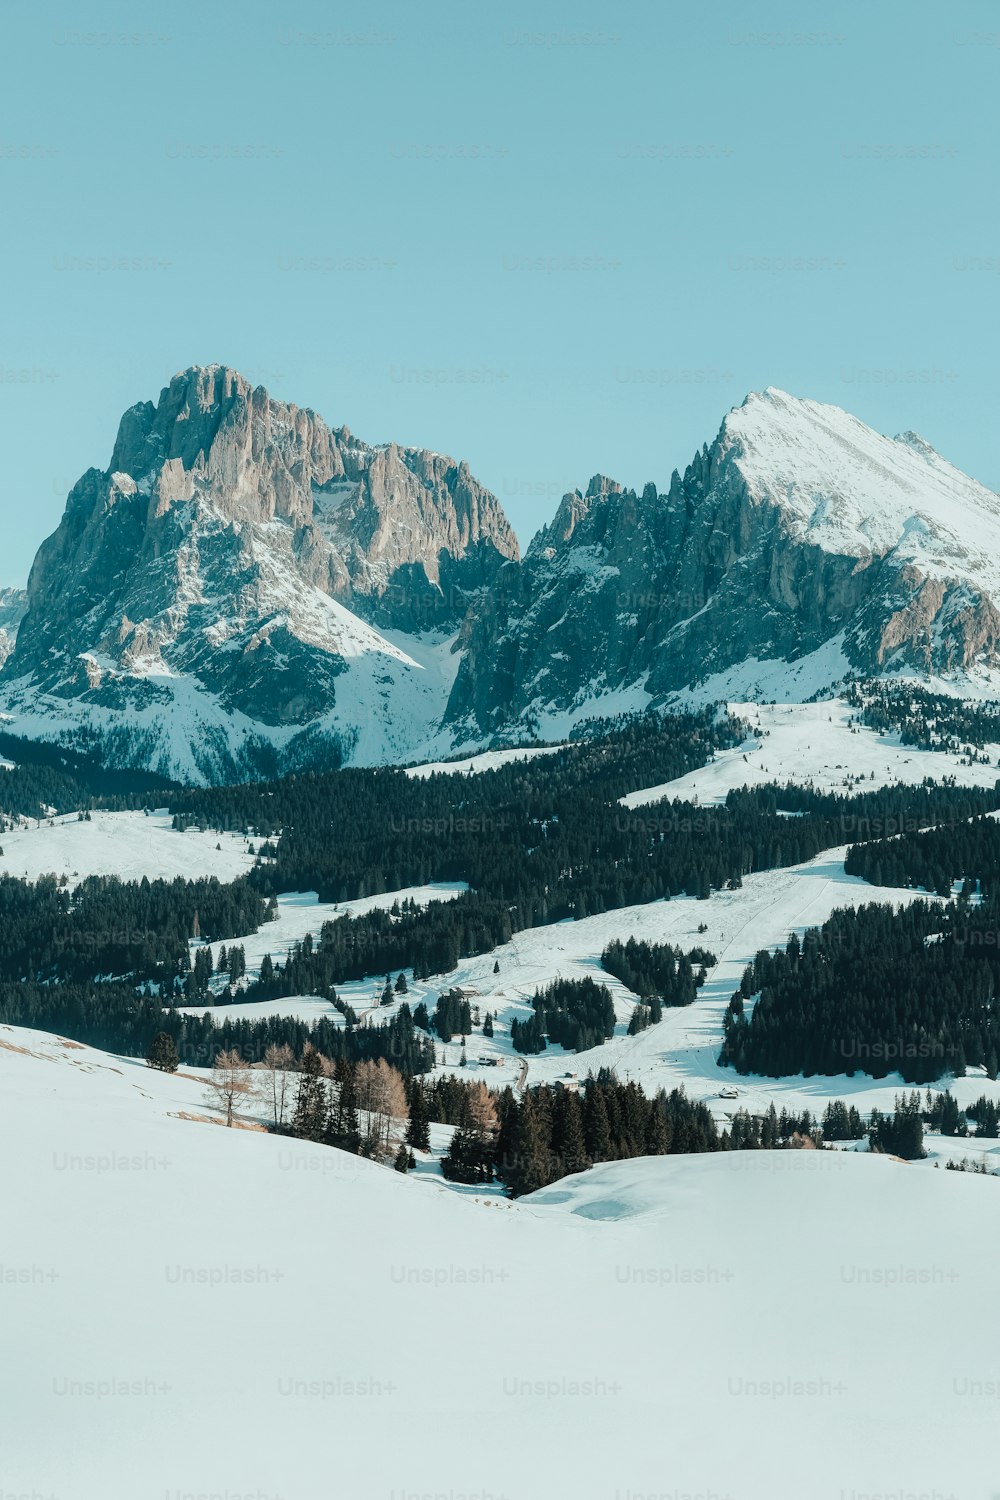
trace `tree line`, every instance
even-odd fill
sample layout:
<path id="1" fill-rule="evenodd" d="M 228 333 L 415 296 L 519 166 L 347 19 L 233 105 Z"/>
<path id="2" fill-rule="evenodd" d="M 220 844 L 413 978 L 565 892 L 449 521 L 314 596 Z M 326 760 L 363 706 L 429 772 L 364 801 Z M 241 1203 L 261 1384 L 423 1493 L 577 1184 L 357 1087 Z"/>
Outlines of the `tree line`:
<path id="1" fill-rule="evenodd" d="M 726 1013 L 720 1062 L 742 1072 L 768 1075 L 866 1073 L 878 1078 L 897 1071 L 907 1083 L 931 1083 L 948 1072 L 961 1077 L 968 1066 L 981 1067 L 995 1079 L 1000 1055 L 1000 911 L 994 898 L 979 906 L 964 900 L 938 904 L 917 900 L 898 910 L 880 903 L 834 912 L 821 928 L 810 930 L 801 941 L 793 934 L 783 950 L 760 952 L 746 970 Z M 757 997 L 749 1016 L 746 1004 Z"/>
<path id="2" fill-rule="evenodd" d="M 882 733 L 897 732 L 903 744 L 926 750 L 945 751 L 990 764 L 983 747 L 1000 742 L 1000 705 L 994 702 L 977 703 L 934 692 L 912 683 L 868 681 L 850 686 L 847 696 L 858 721 Z"/>
<path id="3" fill-rule="evenodd" d="M 942 827 L 930 828 L 922 832 L 908 831 L 897 837 L 851 846 L 845 861 L 845 871 L 875 885 L 923 888 L 949 897 L 956 882 L 968 882 L 968 892 L 976 889 L 982 894 L 995 894 L 1000 886 L 1000 825 L 995 818 L 985 816 Z"/>

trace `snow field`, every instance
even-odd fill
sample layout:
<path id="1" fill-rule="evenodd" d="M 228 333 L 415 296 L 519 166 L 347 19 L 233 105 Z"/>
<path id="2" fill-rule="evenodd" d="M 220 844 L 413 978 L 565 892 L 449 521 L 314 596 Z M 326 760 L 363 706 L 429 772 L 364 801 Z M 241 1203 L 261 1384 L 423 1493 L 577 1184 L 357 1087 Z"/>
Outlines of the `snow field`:
<path id="1" fill-rule="evenodd" d="M 745 1500 L 834 1500 L 844 1494 L 935 1493 L 990 1500 L 997 1473 L 989 1437 L 997 1375 L 985 1320 L 996 1280 L 991 1247 L 1000 1229 L 1000 1197 L 988 1179 L 908 1168 L 885 1158 L 806 1152 L 642 1160 L 605 1165 L 517 1203 L 451 1192 L 322 1147 L 181 1117 L 205 1113 L 200 1084 L 29 1032 L 0 1027 L 0 1132 L 18 1148 L 4 1154 L 1 1310 L 6 1359 L 0 1365 L 5 1491 L 92 1500 L 138 1500 L 189 1494 L 392 1500 L 418 1495 L 623 1500 L 623 1496 L 728 1495 Z"/>
<path id="2" fill-rule="evenodd" d="M 76 813 L 40 820 L 28 820 L 0 836 L 3 850 L 0 873 L 35 881 L 46 875 L 65 876 L 72 887 L 90 875 L 117 876 L 124 880 L 214 877 L 229 882 L 245 874 L 256 862 L 243 835 L 191 829 L 183 833 L 173 830 L 168 812 L 92 812 L 89 821 L 80 821 Z"/>
<path id="3" fill-rule="evenodd" d="M 898 733 L 881 735 L 866 726 L 850 726 L 851 708 L 844 698 L 806 703 L 729 702 L 730 713 L 751 723 L 753 734 L 736 748 L 718 752 L 710 764 L 667 783 L 629 793 L 619 801 L 632 809 L 675 798 L 711 805 L 723 804 L 729 790 L 775 782 L 811 783 L 818 791 L 851 795 L 897 784 L 916 785 L 929 776 L 939 781 L 954 775 L 961 785 L 992 788 L 1000 777 L 1000 745 L 985 746 L 992 764 L 964 764 L 961 756 L 902 745 Z"/>

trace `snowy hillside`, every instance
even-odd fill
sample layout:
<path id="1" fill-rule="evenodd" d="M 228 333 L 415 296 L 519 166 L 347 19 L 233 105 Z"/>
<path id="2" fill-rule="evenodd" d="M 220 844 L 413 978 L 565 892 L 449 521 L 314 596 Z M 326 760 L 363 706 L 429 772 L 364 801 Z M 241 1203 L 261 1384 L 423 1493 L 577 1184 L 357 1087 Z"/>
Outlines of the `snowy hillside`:
<path id="1" fill-rule="evenodd" d="M 613 1500 L 624 1495 L 728 1495 L 760 1500 L 859 1494 L 949 1494 L 991 1500 L 997 1471 L 988 1439 L 997 1373 L 983 1325 L 995 1283 L 991 1246 L 1000 1228 L 1000 1202 L 992 1179 L 915 1170 L 886 1158 L 809 1152 L 641 1160 L 603 1166 L 512 1205 L 452 1192 L 329 1149 L 205 1123 L 201 1083 L 192 1075 L 170 1077 L 45 1036 L 0 1028 L 0 1124 L 5 1150 L 2 1303 L 5 1492 L 104 1500 L 182 1494 L 369 1500 L 425 1495 Z M 931 1445 L 913 1443 L 915 1429 L 934 1434 Z"/>
<path id="2" fill-rule="evenodd" d="M 237 835 L 188 829 L 184 834 L 173 830 L 171 817 L 163 811 L 150 813 L 94 811 L 86 821 L 74 814 L 23 823 L 3 834 L 0 873 L 33 881 L 52 873 L 72 886 L 90 875 L 117 876 L 124 880 L 214 877 L 231 882 L 248 871 L 255 864 L 246 838 Z"/>
<path id="3" fill-rule="evenodd" d="M 678 1087 L 708 1106 L 721 1127 L 739 1109 L 765 1113 L 772 1102 L 778 1110 L 822 1112 L 829 1100 L 848 1099 L 866 1114 L 875 1108 L 890 1112 L 904 1083 L 897 1072 L 877 1080 L 862 1072 L 832 1076 L 740 1077 L 717 1063 L 726 1006 L 758 949 L 775 947 L 825 921 L 834 910 L 870 902 L 907 903 L 926 893 L 870 885 L 843 873 L 844 848 L 831 850 L 804 865 L 748 876 L 739 890 L 714 893 L 709 902 L 681 897 L 525 931 L 492 952 L 459 960 L 455 970 L 422 981 L 408 975 L 407 1004 L 425 1002 L 432 1013 L 439 995 L 458 985 L 481 1012 L 495 1015 L 495 1035 L 489 1039 L 478 1030 L 468 1040 L 466 1069 L 460 1069 L 461 1042 L 436 1043 L 438 1076 L 458 1072 L 468 1079 L 480 1079 L 492 1089 L 549 1083 L 608 1067 L 649 1094 Z M 663 1021 L 631 1037 L 627 1028 L 638 998 L 601 967 L 600 955 L 612 938 L 672 943 L 685 951 L 704 945 L 718 958 L 692 1005 L 664 1012 Z M 615 1002 L 616 1032 L 607 1042 L 576 1055 L 553 1043 L 540 1055 L 520 1055 L 511 1045 L 510 1022 L 529 1018 L 533 994 L 556 978 L 580 979 L 588 976 L 608 986 Z M 288 939 L 318 934 L 322 921 L 345 912 L 315 906 L 294 897 L 279 901 L 279 919 L 245 940 L 248 975 L 256 974 L 264 951 L 283 958 Z M 211 1011 L 216 1021 L 295 1015 L 310 1023 L 324 1016 L 339 1024 L 337 1010 L 314 996 L 225 1005 Z M 384 975 L 337 985 L 338 994 L 365 1022 L 386 1022 L 401 1004 L 379 1005 Z M 963 1105 L 984 1094 L 1000 1101 L 1000 1082 L 989 1080 L 981 1068 L 970 1068 L 967 1077 L 948 1083 Z M 994 1152 L 991 1140 L 937 1140 L 929 1158 Z M 399 892 L 377 898 L 384 906 L 412 892 Z M 721 1097 L 722 1086 L 738 1088 L 735 1100 Z"/>
<path id="4" fill-rule="evenodd" d="M 1000 497 L 954 467 L 914 432 L 888 439 L 839 407 L 798 398 L 771 387 L 750 396 L 724 420 L 722 436 L 723 459 L 732 456 L 754 499 L 770 502 L 794 519 L 804 539 L 828 552 L 863 559 L 890 552 L 936 578 L 964 577 L 970 584 L 995 595 L 1000 591 Z"/>
<path id="5" fill-rule="evenodd" d="M 728 702 L 729 712 L 750 725 L 752 734 L 736 748 L 716 753 L 711 763 L 671 782 L 626 794 L 621 800 L 629 809 L 649 805 L 667 798 L 679 798 L 707 805 L 722 803 L 730 790 L 773 783 L 812 784 L 818 790 L 844 794 L 885 786 L 918 784 L 926 778 L 941 779 L 954 776 L 961 785 L 992 787 L 1000 777 L 1000 744 L 985 745 L 990 764 L 969 764 L 966 757 L 938 750 L 926 751 L 902 743 L 898 732 L 880 734 L 865 726 L 850 724 L 854 712 L 844 699 L 834 698 L 807 703 Z"/>
<path id="6" fill-rule="evenodd" d="M 99 742 L 124 728 L 142 753 L 133 758 L 164 776 L 194 785 L 236 779 L 256 772 L 273 755 L 290 767 L 302 763 L 335 764 L 338 756 L 358 765 L 390 763 L 451 748 L 451 739 L 440 732 L 439 721 L 457 665 L 452 639 L 439 633 L 406 634 L 375 629 L 313 589 L 310 613 L 330 628 L 325 635 L 314 624 L 301 626 L 307 640 L 332 666 L 337 685 L 328 710 L 308 723 L 264 724 L 191 676 L 172 671 L 160 657 L 123 672 L 90 652 L 84 659 L 94 687 L 78 701 L 41 688 L 29 675 L 10 676 L 3 689 L 5 728 L 15 735 L 34 740 L 74 743 L 81 728 Z M 109 706 L 105 696 L 112 690 L 126 691 L 127 707 Z M 264 674 L 286 671 L 286 663 L 270 664 Z M 287 615 L 279 621 L 283 631 L 288 624 Z M 287 610 L 287 598 L 275 602 Z"/>

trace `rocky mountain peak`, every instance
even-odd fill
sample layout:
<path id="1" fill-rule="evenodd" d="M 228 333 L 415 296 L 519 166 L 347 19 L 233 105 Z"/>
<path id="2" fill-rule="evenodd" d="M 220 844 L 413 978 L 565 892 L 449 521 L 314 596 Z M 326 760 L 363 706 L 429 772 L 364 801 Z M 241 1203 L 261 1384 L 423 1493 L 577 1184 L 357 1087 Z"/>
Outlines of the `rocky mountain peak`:
<path id="1" fill-rule="evenodd" d="M 507 585 L 495 608 L 472 630 L 448 710 L 456 725 L 495 732 L 503 723 L 559 724 L 603 701 L 609 710 L 670 702 L 677 693 L 743 697 L 785 681 L 790 692 L 813 693 L 853 672 L 917 671 L 944 674 L 1000 667 L 1000 498 L 951 466 L 921 437 L 886 438 L 843 410 L 771 388 L 750 394 L 724 418 L 715 441 L 700 450 L 663 496 L 647 485 L 641 500 L 600 478 L 564 497 L 554 521 L 535 539 L 526 556 L 520 589 Z"/>
<path id="2" fill-rule="evenodd" d="M 596 508 L 612 497 L 624 494 L 621 484 L 606 476 L 597 474 L 591 478 L 584 493 L 578 489 L 564 494 L 552 522 L 540 530 L 533 539 L 529 549 L 531 555 L 552 555 L 553 550 L 568 544 Z"/>
<path id="3" fill-rule="evenodd" d="M 325 718 L 337 744 L 357 743 L 365 715 L 376 755 L 398 739 L 387 696 L 393 679 L 411 681 L 414 702 L 429 701 L 427 669 L 383 635 L 382 630 L 454 635 L 473 598 L 519 550 L 498 499 L 476 481 L 468 466 L 444 455 L 390 444 L 369 446 L 305 408 L 279 400 L 224 365 L 191 368 L 174 376 L 155 402 L 140 402 L 124 413 L 108 470 L 91 469 L 73 486 L 60 527 L 40 547 L 29 580 L 27 613 L 5 675 L 20 684 L 18 701 L 40 692 L 114 713 L 153 712 L 157 723 L 186 682 L 228 720 L 244 715 L 249 736 L 255 724 L 306 727 Z M 352 698 L 346 678 L 356 660 L 364 662 Z M 337 699 L 354 701 L 354 710 L 332 711 Z"/>

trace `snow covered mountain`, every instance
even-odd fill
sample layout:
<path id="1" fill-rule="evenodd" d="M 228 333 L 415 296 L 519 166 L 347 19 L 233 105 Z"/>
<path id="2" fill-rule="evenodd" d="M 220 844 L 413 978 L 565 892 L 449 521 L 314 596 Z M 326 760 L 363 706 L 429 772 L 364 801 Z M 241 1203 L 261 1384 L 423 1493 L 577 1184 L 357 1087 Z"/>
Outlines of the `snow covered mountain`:
<path id="1" fill-rule="evenodd" d="M 997 663 L 1000 638 L 1000 498 L 957 470 L 914 433 L 887 439 L 841 410 L 767 389 L 728 414 L 716 438 L 661 495 L 651 484 L 639 495 L 602 476 L 564 498 L 553 522 L 535 537 L 522 564 L 505 567 L 472 629 L 452 697 L 449 718 L 465 731 L 509 731 L 512 721 L 562 733 L 567 721 L 595 711 L 594 694 L 603 694 L 609 711 L 667 701 L 678 695 L 804 697 L 853 671 L 869 675 L 910 669 L 927 674 L 960 674 Z"/>
<path id="2" fill-rule="evenodd" d="M 307 410 L 277 401 L 229 369 L 215 365 L 178 374 L 160 396 L 125 413 L 108 470 L 89 470 L 71 491 L 62 523 L 40 549 L 28 583 L 27 610 L 0 681 L 0 701 L 19 733 L 97 744 L 112 758 L 197 781 L 343 759 L 366 763 L 421 758 L 541 735 L 559 737 L 576 720 L 692 698 L 807 697 L 846 676 L 912 671 L 960 683 L 1000 665 L 1000 498 L 960 472 L 912 432 L 889 440 L 843 411 L 767 389 L 728 413 L 716 438 L 662 494 L 651 483 L 639 494 L 602 475 L 566 497 L 522 558 L 499 502 L 458 462 L 423 450 L 368 446 Z"/>
<path id="3" fill-rule="evenodd" d="M 390 760 L 437 726 L 453 669 L 445 646 L 472 598 L 519 549 L 498 501 L 475 481 L 466 464 L 422 450 L 367 446 L 343 428 L 332 430 L 313 412 L 274 400 L 229 369 L 213 365 L 176 375 L 155 405 L 143 402 L 125 413 L 108 470 L 89 470 L 71 491 L 60 527 L 40 548 L 28 583 L 28 607 L 6 675 L 5 698 L 20 731 L 48 735 L 73 722 L 124 758 L 174 774 L 210 779 L 270 765 L 266 751 L 278 749 L 291 764 L 314 755 Z"/>

